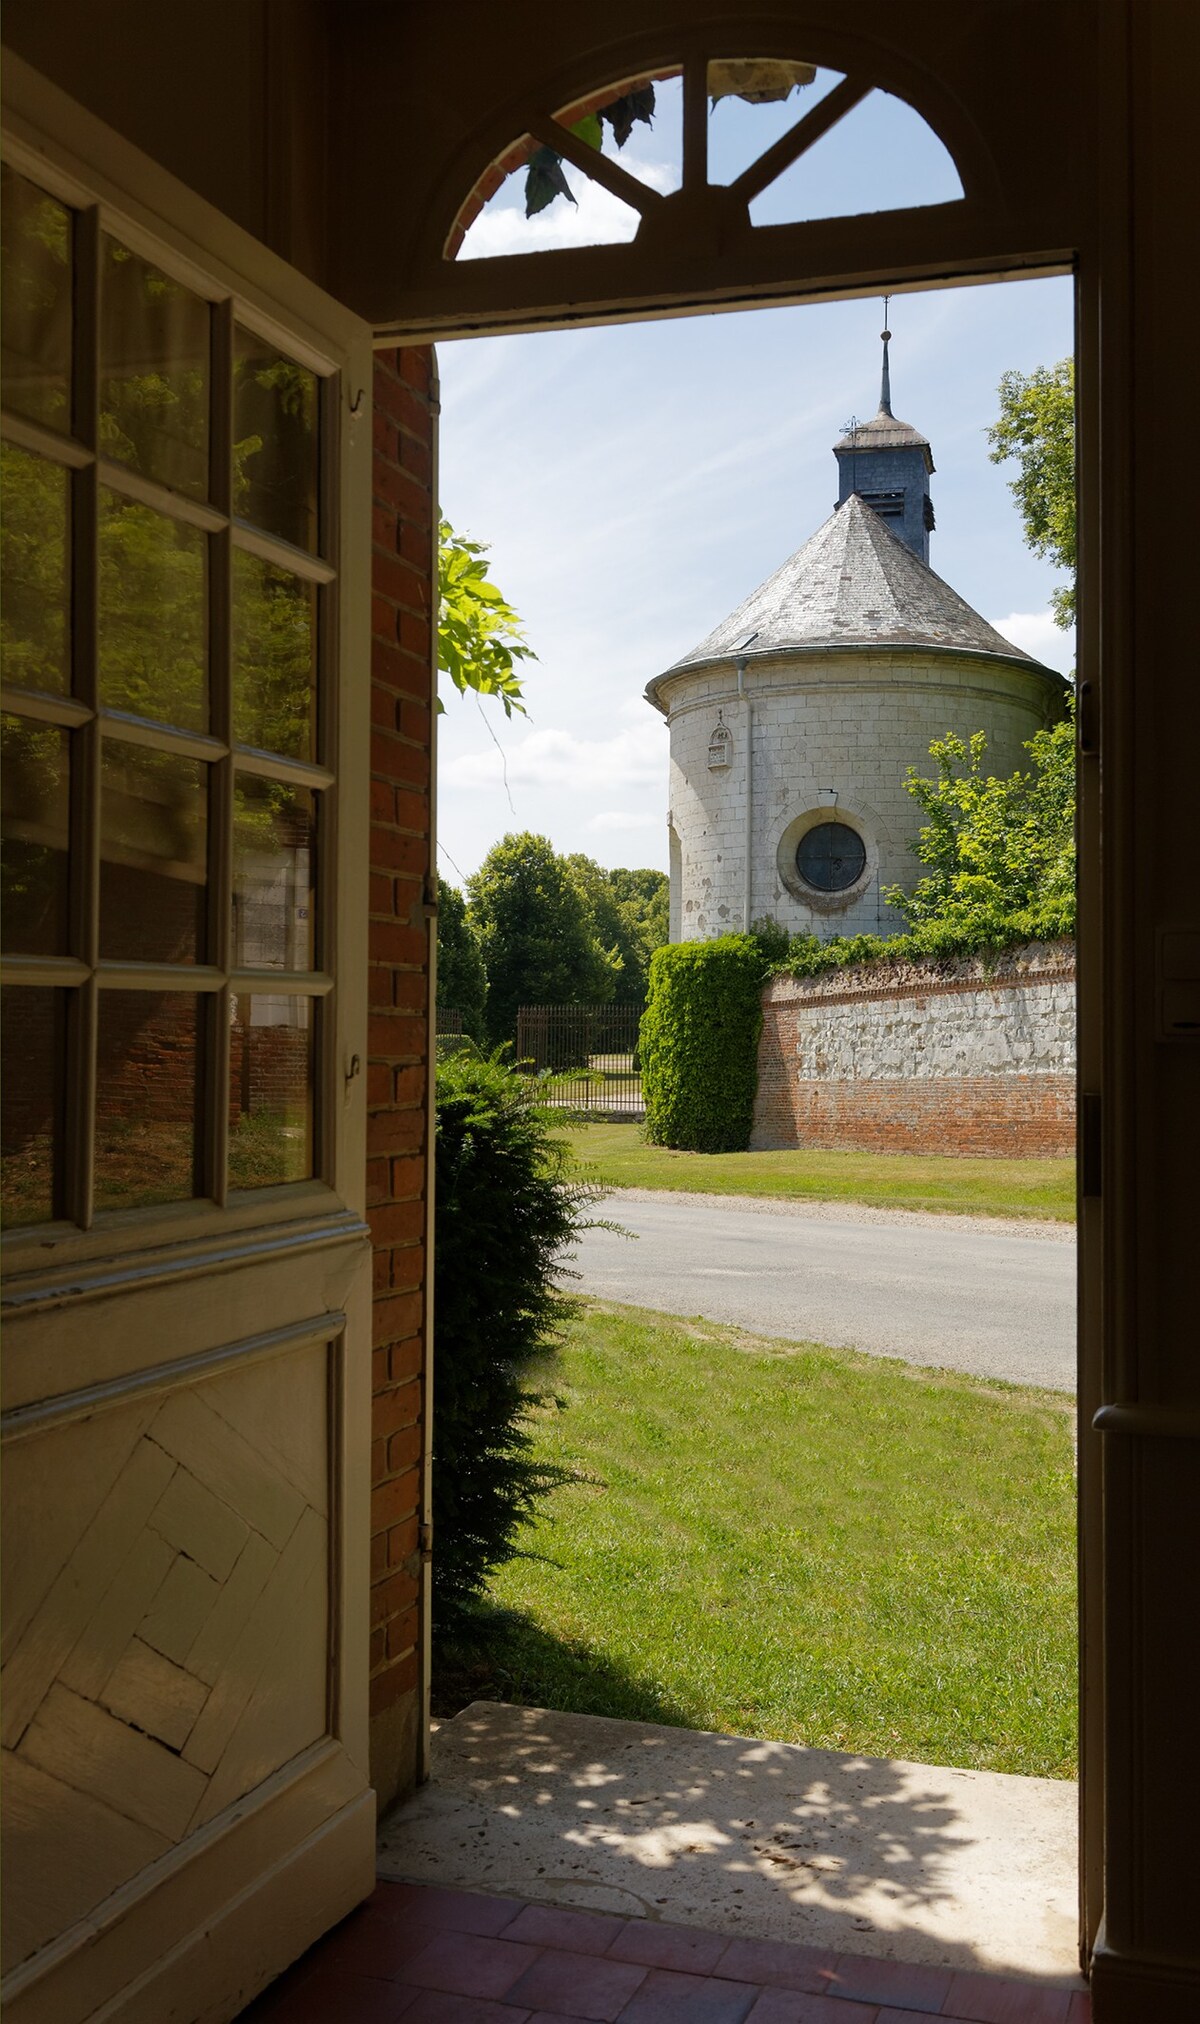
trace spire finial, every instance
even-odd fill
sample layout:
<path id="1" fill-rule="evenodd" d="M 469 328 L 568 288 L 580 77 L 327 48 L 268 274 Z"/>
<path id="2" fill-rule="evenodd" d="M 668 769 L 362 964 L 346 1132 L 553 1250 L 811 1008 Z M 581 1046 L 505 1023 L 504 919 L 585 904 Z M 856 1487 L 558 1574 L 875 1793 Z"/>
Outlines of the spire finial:
<path id="1" fill-rule="evenodd" d="M 880 407 L 879 412 L 888 416 L 892 416 L 890 388 L 889 347 L 891 333 L 887 326 L 890 296 L 884 295 L 884 328 L 881 333 L 883 349 Z"/>

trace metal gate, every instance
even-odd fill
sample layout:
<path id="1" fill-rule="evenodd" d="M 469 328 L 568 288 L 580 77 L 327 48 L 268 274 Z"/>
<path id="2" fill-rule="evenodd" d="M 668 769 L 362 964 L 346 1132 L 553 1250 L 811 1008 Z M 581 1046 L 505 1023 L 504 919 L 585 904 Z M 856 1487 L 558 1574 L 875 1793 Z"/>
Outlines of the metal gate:
<path id="1" fill-rule="evenodd" d="M 561 1107 L 589 1111 L 602 1116 L 641 1118 L 644 1114 L 637 1039 L 644 1006 L 642 1002 L 599 1005 L 566 1004 L 521 1006 L 517 1014 L 516 1063 L 540 1081 L 539 1099 Z"/>

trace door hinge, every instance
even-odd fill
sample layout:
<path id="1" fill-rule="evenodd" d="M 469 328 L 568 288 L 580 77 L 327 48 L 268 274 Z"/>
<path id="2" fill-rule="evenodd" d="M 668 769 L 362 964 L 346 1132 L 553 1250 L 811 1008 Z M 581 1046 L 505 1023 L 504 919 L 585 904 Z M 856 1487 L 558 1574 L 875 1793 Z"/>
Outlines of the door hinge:
<path id="1" fill-rule="evenodd" d="M 418 1524 L 418 1551 L 422 1561 L 428 1561 L 432 1558 L 433 1544 L 433 1526 L 432 1522 Z"/>
<path id="2" fill-rule="evenodd" d="M 1077 726 L 1078 748 L 1081 756 L 1095 756 L 1099 749 L 1099 715 L 1095 687 L 1092 681 L 1086 680 L 1080 684 L 1077 693 Z"/>

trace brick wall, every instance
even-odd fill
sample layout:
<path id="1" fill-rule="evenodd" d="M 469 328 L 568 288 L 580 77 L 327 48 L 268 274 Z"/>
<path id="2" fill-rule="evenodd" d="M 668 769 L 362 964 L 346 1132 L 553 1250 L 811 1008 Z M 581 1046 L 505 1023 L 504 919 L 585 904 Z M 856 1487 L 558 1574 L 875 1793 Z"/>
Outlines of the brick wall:
<path id="1" fill-rule="evenodd" d="M 804 980 L 776 980 L 766 989 L 752 1144 L 761 1148 L 798 1146 L 974 1156 L 1070 1156 L 1074 1150 L 1074 946 L 1063 942 L 1008 952 L 988 969 L 975 959 L 948 964 L 870 965 Z"/>
<path id="2" fill-rule="evenodd" d="M 374 388 L 374 473 L 367 1197 L 374 1249 L 374 1301 L 370 1693 L 372 1777 L 383 1805 L 416 1776 L 419 1726 L 418 1620 L 420 1577 L 418 1534 L 424 1381 L 426 1154 L 425 1109 L 430 1046 L 426 1015 L 429 926 L 424 910 L 431 830 L 430 624 L 433 430 L 428 349 L 377 353 Z"/>

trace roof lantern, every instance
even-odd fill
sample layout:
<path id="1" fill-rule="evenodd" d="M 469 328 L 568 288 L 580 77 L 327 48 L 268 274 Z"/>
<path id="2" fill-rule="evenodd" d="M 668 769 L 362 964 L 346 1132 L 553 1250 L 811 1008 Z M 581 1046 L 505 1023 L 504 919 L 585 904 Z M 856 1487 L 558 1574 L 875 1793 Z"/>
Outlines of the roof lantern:
<path id="1" fill-rule="evenodd" d="M 834 450 L 840 470 L 839 506 L 856 493 L 923 562 L 929 562 L 929 535 L 935 525 L 928 479 L 935 469 L 928 440 L 909 424 L 894 417 L 891 402 L 889 349 L 891 334 L 886 324 L 888 298 L 884 297 L 886 326 L 881 333 L 883 350 L 879 409 L 872 420 L 864 423 L 852 416 Z"/>

